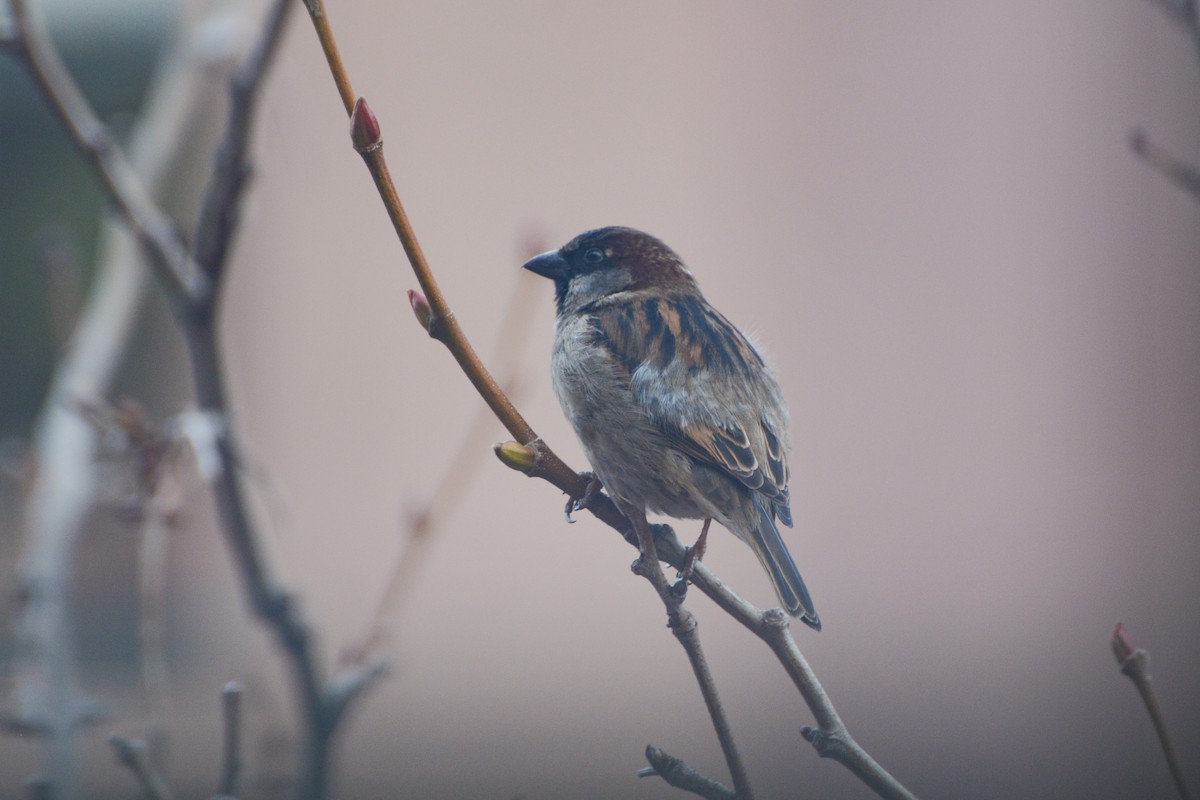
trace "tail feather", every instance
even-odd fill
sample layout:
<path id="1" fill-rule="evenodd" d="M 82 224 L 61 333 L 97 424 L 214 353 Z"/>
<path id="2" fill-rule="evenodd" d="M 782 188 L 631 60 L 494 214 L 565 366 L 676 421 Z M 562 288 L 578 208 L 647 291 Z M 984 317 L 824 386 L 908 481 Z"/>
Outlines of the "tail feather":
<path id="1" fill-rule="evenodd" d="M 762 499 L 755 497 L 755 503 L 759 513 L 758 526 L 752 533 L 752 547 L 770 577 L 780 601 L 787 611 L 815 630 L 821 630 L 821 623 L 804 582 L 775 524 Z"/>

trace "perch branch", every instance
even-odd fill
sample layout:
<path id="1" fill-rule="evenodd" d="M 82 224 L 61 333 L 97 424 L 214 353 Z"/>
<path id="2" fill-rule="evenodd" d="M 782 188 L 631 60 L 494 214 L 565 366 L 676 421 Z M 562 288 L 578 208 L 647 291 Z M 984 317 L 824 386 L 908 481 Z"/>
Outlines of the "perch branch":
<path id="1" fill-rule="evenodd" d="M 351 140 L 366 164 L 424 294 L 422 303 L 412 303 L 429 334 L 447 347 L 473 385 L 515 439 L 513 451 L 520 455 L 518 469 L 528 476 L 542 478 L 577 500 L 586 496 L 589 480 L 565 464 L 536 434 L 482 364 L 454 316 L 433 275 L 402 206 L 383 155 L 383 143 L 380 124 L 363 99 L 354 98 L 321 0 L 305 0 L 344 105 L 351 110 Z M 914 796 L 884 770 L 850 737 L 819 682 L 797 647 L 784 618 L 780 624 L 768 621 L 783 613 L 775 610 L 764 613 L 738 597 L 698 562 L 692 576 L 693 584 L 768 644 L 791 676 L 820 725 L 819 730 L 838 747 L 817 748 L 820 754 L 834 757 L 880 795 L 891 800 L 908 800 Z M 597 494 L 587 505 L 589 511 L 627 538 L 633 526 L 607 495 Z M 652 537 L 660 556 L 678 570 L 684 567 L 685 549 L 663 533 Z M 667 553 L 662 545 L 669 538 L 676 545 Z"/>

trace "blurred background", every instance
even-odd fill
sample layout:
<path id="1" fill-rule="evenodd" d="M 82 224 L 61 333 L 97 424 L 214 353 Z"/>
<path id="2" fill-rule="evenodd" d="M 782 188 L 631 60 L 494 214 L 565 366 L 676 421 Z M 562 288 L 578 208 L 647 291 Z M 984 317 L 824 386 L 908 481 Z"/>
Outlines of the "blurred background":
<path id="1" fill-rule="evenodd" d="M 529 422 L 573 466 L 586 466 L 548 385 L 553 303 L 549 284 L 518 270 L 530 251 L 607 223 L 635 226 L 660 236 L 685 258 L 710 300 L 770 353 L 791 405 L 794 529 L 786 534 L 826 626 L 819 635 L 795 625 L 797 639 L 856 739 L 919 797 L 1167 797 L 1174 791 L 1147 716 L 1107 644 L 1118 620 L 1150 654 L 1157 691 L 1193 787 L 1200 777 L 1200 204 L 1130 151 L 1134 128 L 1177 156 L 1200 163 L 1200 72 L 1195 43 L 1152 2 L 636 3 L 428 2 L 330 8 L 350 74 L 381 120 L 391 168 L 423 245 L 459 320 L 489 363 L 500 363 Z M 567 527 L 558 491 L 499 466 L 489 446 L 508 437 L 497 422 L 470 430 L 483 405 L 445 351 L 412 321 L 404 290 L 417 286 L 361 162 L 308 19 L 297 13 L 266 89 L 255 144 L 255 175 L 222 306 L 223 337 L 235 424 L 247 450 L 247 476 L 270 555 L 312 619 L 326 665 L 366 636 L 413 522 L 446 484 L 422 556 L 379 631 L 393 671 L 350 716 L 339 741 L 337 797 L 654 798 L 684 796 L 655 778 L 635 779 L 649 742 L 728 782 L 700 695 L 651 589 L 627 570 L 635 552 L 587 513 Z M 14 476 L 3 488 L 3 576 L 11 599 L 22 547 L 22 453 L 54 364 L 56 322 L 86 287 L 103 205 L 95 186 L 48 120 L 19 68 L 5 58 L 0 86 L 0 366 L 5 460 Z M 213 793 L 219 764 L 221 684 L 246 685 L 247 796 L 271 797 L 289 770 L 293 708 L 283 665 L 265 631 L 250 620 L 200 478 L 181 467 L 168 553 L 168 776 L 180 796 Z M 105 719 L 80 734 L 88 796 L 129 796 L 133 779 L 111 761 L 106 734 L 142 735 L 149 714 L 137 673 L 137 528 L 114 510 L 124 491 L 103 482 L 79 545 L 76 627 L 85 687 L 106 705 Z M 813 719 L 769 652 L 696 592 L 691 605 L 758 796 L 869 797 L 844 768 L 818 758 L 797 732 Z M 186 25 L 205 25 L 210 47 L 241 47 L 253 30 L 211 20 L 223 10 L 112 2 L 85 13 L 67 2 L 48 8 L 60 46 L 109 122 L 128 130 L 164 42 Z M 153 286 L 111 397 L 134 396 L 160 421 L 189 407 L 181 344 Z M 166 202 L 189 219 L 223 112 L 222 71 L 212 70 L 212 100 L 187 131 L 197 150 L 168 173 Z M 752 602 L 775 603 L 751 551 L 716 530 L 705 563 Z M 0 736 L 0 796 L 17 797 L 44 757 L 34 736 Z M 45 242 L 68 248 L 65 291 Z M 520 345 L 498 333 L 515 318 L 531 327 Z"/>

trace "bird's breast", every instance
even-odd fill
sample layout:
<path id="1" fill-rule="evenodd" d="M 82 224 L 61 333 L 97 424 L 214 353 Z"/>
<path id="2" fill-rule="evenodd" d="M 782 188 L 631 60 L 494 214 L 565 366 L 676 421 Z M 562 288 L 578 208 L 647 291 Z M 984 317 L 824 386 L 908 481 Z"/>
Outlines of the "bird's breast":
<path id="1" fill-rule="evenodd" d="M 589 461 L 609 493 L 627 502 L 680 518 L 693 518 L 709 515 L 697 503 L 692 485 L 692 464 L 689 458 L 674 447 L 649 417 L 631 389 L 629 368 L 595 337 L 591 322 L 585 317 L 567 317 L 559 322 L 552 357 L 552 378 L 555 391 L 565 415 L 572 425 Z"/>

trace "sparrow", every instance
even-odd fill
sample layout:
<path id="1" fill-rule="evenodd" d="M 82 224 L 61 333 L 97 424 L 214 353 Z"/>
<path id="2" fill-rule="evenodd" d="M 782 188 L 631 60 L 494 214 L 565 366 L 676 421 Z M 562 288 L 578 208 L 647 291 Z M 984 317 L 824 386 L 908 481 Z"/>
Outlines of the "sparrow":
<path id="1" fill-rule="evenodd" d="M 551 366 L 554 391 L 600 482 L 637 531 L 648 530 L 647 512 L 689 519 L 715 520 L 752 548 L 771 580 L 783 608 L 817 631 L 822 627 L 809 593 L 775 523 L 792 526 L 788 485 L 788 414 L 780 386 L 761 354 L 739 330 L 705 300 L 694 277 L 677 254 L 655 236 L 626 227 L 606 227 L 582 233 L 560 248 L 531 258 L 523 267 L 554 282 L 557 312 Z"/>

